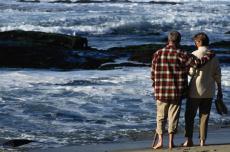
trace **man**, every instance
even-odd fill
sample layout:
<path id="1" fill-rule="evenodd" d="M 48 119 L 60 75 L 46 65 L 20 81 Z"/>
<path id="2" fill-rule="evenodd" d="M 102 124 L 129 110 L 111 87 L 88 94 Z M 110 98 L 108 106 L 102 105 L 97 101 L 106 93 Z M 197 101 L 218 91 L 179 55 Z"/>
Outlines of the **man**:
<path id="1" fill-rule="evenodd" d="M 189 54 L 185 52 L 180 49 L 180 44 L 181 36 L 179 32 L 175 31 L 169 33 L 168 38 L 168 44 L 165 48 L 161 49 L 154 53 L 152 63 L 151 74 L 151 78 L 153 81 L 154 93 L 156 101 L 157 111 L 157 118 L 156 116 L 157 125 L 156 132 L 158 136 L 158 141 L 156 145 L 152 145 L 154 149 L 163 148 L 163 131 L 165 126 L 165 122 L 168 117 L 169 148 L 173 148 L 174 144 L 173 139 L 176 132 L 179 119 L 180 110 L 181 102 L 184 92 L 187 88 L 187 77 L 188 71 L 190 66 L 196 67 L 196 65 L 201 65 L 208 61 L 214 54 L 210 52 L 199 60 L 193 55 Z"/>
<path id="2" fill-rule="evenodd" d="M 194 120 L 198 109 L 199 107 L 200 126 L 199 124 L 200 130 L 200 146 L 204 146 L 207 136 L 208 122 L 212 103 L 212 99 L 215 94 L 215 82 L 217 85 L 218 89 L 217 98 L 222 98 L 221 77 L 221 71 L 218 59 L 215 57 L 202 67 L 197 69 L 192 68 L 190 69 L 190 73 L 192 76 L 189 87 L 189 97 L 187 103 L 186 101 L 185 123 L 185 137 L 187 138 L 184 144 L 184 146 L 188 147 L 193 146 L 193 142 L 192 138 L 193 136 L 193 132 Z M 208 36 L 204 33 L 203 32 L 195 35 L 193 39 L 198 50 L 194 51 L 192 54 L 199 58 L 203 57 L 206 53 L 207 52 L 209 52 L 208 45 L 209 47 L 209 40 Z"/>

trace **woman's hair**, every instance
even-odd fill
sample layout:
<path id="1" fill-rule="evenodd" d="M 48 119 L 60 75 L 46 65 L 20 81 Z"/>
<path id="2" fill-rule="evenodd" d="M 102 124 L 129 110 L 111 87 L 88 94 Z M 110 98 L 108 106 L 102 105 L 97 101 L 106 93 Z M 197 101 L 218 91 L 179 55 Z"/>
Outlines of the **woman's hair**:
<path id="1" fill-rule="evenodd" d="M 197 33 L 193 38 L 194 41 L 201 41 L 201 45 L 204 46 L 208 46 L 209 44 L 209 39 L 207 35 L 203 32 L 199 32 L 201 33 Z"/>

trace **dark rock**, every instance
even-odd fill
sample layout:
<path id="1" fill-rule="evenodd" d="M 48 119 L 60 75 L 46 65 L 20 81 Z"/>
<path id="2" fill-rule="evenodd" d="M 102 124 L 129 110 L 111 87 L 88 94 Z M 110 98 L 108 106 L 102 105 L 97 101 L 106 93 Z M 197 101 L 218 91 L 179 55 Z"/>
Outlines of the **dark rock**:
<path id="1" fill-rule="evenodd" d="M 7 32 L 0 32 L 0 67 L 8 67 L 31 68 L 57 68 L 65 70 L 78 68 L 83 69 L 111 69 L 115 67 L 130 66 L 147 66 L 151 64 L 152 57 L 153 53 L 159 49 L 164 47 L 166 44 L 149 44 L 136 46 L 118 47 L 111 48 L 107 50 L 99 50 L 92 48 L 87 45 L 87 39 L 77 36 L 72 36 L 60 34 L 39 32 L 29 31 L 9 31 Z M 215 49 L 220 53 L 223 48 L 222 53 L 226 52 L 229 48 L 230 44 L 229 41 L 223 41 L 219 42 L 211 43 L 211 49 Z M 183 45 L 182 49 L 190 52 L 196 49 L 194 46 L 189 46 Z M 119 63 L 110 63 L 119 58 L 127 58 L 127 62 Z M 224 62 L 229 62 L 228 58 L 220 60 Z M 133 61 L 138 62 L 140 63 L 134 63 Z"/>
<path id="2" fill-rule="evenodd" d="M 173 2 L 161 1 L 162 2 L 156 1 L 151 1 L 148 3 L 155 4 L 170 4 L 170 5 L 183 4 L 178 2 Z"/>
<path id="3" fill-rule="evenodd" d="M 18 147 L 29 143 L 34 142 L 34 141 L 26 139 L 12 139 L 14 140 L 10 140 L 4 143 L 3 142 L 3 147 Z"/>
<path id="4" fill-rule="evenodd" d="M 64 50 L 61 49 L 57 47 L 44 45 L 40 45 L 31 43 L 26 44 L 15 42 L 12 41 L 3 43 L 1 40 L 0 47 L 0 66 L 7 67 L 27 67 L 40 68 L 59 67 L 63 67 L 63 62 L 65 58 Z"/>
<path id="5" fill-rule="evenodd" d="M 70 0 L 57 0 L 56 1 L 52 1 L 49 3 L 74 3 Z"/>
<path id="6" fill-rule="evenodd" d="M 60 34 L 49 33 L 29 31 L 10 31 L 6 32 L 0 32 L 0 67 L 11 67 L 34 68 L 58 68 L 65 69 L 74 68 L 93 69 L 97 68 L 102 64 L 106 62 L 112 62 L 113 57 L 112 56 L 87 46 L 87 39 L 85 38 L 75 36 L 71 36 Z"/>
<path id="7" fill-rule="evenodd" d="M 86 0 L 73 1 L 69 0 L 55 0 L 57 1 L 52 1 L 48 3 L 104 3 L 109 1 L 100 1 Z"/>
<path id="8" fill-rule="evenodd" d="M 229 31 L 224 34 L 230 34 L 230 31 Z"/>
<path id="9" fill-rule="evenodd" d="M 18 0 L 18 2 L 30 2 L 31 3 L 36 2 L 40 2 L 40 0 Z"/>
<path id="10" fill-rule="evenodd" d="M 110 2 L 115 3 L 133 3 L 132 1 L 128 0 L 112 0 L 108 1 L 104 0 L 105 1 L 88 0 L 80 0 L 76 1 L 66 0 L 55 0 L 53 1 L 48 2 L 51 3 L 112 3 Z M 161 5 L 168 4 L 170 5 L 183 4 L 178 2 L 173 2 L 161 1 L 163 2 L 155 1 L 152 1 L 148 2 L 134 2 L 137 3 L 143 3 L 158 4 L 163 4 Z M 40 0 L 18 0 L 18 2 L 40 2 Z"/>
<path id="11" fill-rule="evenodd" d="M 12 31 L 0 32 L 0 41 L 16 41 L 19 43 L 24 43 L 28 44 L 29 43 L 46 45 L 60 47 L 68 49 L 83 49 L 88 48 L 88 43 L 87 39 L 82 37 L 76 36 L 71 36 L 62 34 L 52 33 L 38 32 L 32 31 L 28 31 L 14 30 Z"/>
<path id="12" fill-rule="evenodd" d="M 230 61 L 230 57 L 228 58 L 221 58 L 219 59 L 220 63 L 228 63 L 229 65 Z"/>
<path id="13" fill-rule="evenodd" d="M 211 47 L 224 48 L 230 48 L 230 41 L 218 41 L 220 42 L 215 42 L 210 44 Z"/>
<path id="14" fill-rule="evenodd" d="M 91 69 L 95 69 L 99 67 L 103 64 L 109 62 L 113 62 L 114 56 L 104 52 L 96 50 L 88 50 L 86 51 L 69 51 L 68 56 L 66 59 L 66 63 L 67 63 L 66 67 L 71 68 Z"/>
<path id="15" fill-rule="evenodd" d="M 151 63 L 151 59 L 154 52 L 160 48 L 164 46 L 163 45 L 151 44 L 148 44 L 144 45 L 135 46 L 119 47 L 115 47 L 108 50 L 107 51 L 117 56 L 124 57 L 128 57 L 128 60 L 133 61 L 135 61 L 145 63 Z"/>
<path id="16" fill-rule="evenodd" d="M 129 61 L 136 61 L 138 62 L 150 64 L 151 62 L 153 53 L 159 49 L 165 47 L 165 45 L 163 44 L 148 44 L 144 45 L 134 46 L 120 47 L 116 47 L 109 49 L 108 48 L 108 52 L 117 56 L 123 57 L 127 57 Z M 194 48 L 196 47 L 192 46 L 182 45 L 181 48 L 186 51 L 190 52 L 196 49 Z"/>

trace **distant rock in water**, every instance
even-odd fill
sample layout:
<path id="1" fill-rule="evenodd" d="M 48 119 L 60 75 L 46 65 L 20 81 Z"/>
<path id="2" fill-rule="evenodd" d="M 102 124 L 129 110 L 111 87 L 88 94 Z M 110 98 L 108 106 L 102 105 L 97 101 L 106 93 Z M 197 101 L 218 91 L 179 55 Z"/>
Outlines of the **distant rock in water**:
<path id="1" fill-rule="evenodd" d="M 152 57 L 153 53 L 162 47 L 163 47 L 163 45 L 153 44 L 147 44 L 145 45 L 134 46 L 120 47 L 116 47 L 108 49 L 107 52 L 109 52 L 117 56 L 123 57 L 127 57 L 129 61 L 135 61 L 137 62 L 150 64 L 151 62 Z"/>
<path id="2" fill-rule="evenodd" d="M 107 0 L 103 1 L 103 0 L 102 1 L 98 0 L 76 0 L 78 1 L 74 0 L 51 0 L 46 2 L 51 3 L 103 3 L 107 2 L 105 3 L 112 2 L 112 3 L 119 2 L 130 2 L 132 1 L 124 0 L 115 0 L 105 1 Z M 39 0 L 18 0 L 18 2 L 42 2 Z"/>
<path id="3" fill-rule="evenodd" d="M 230 31 L 229 31 L 224 34 L 230 34 Z"/>
<path id="4" fill-rule="evenodd" d="M 183 4 L 179 2 L 175 2 L 161 1 L 151 1 L 148 3 L 155 4 L 172 4 L 170 5 Z"/>
<path id="5" fill-rule="evenodd" d="M 179 4 L 183 4 L 180 2 L 174 2 L 162 1 L 158 1 L 142 2 L 138 1 L 122 0 L 108 0 L 110 1 L 106 0 L 51 0 L 46 2 L 51 3 L 142 3 L 157 4 L 163 4 L 161 5 L 167 4 L 174 5 Z M 18 2 L 40 2 L 43 0 L 39 1 L 41 0 L 18 0 Z"/>
<path id="6" fill-rule="evenodd" d="M 18 0 L 18 2 L 40 2 L 40 0 Z"/>
<path id="7" fill-rule="evenodd" d="M 30 31 L 14 31 L 0 32 L 0 67 L 11 67 L 34 68 L 57 68 L 66 69 L 75 68 L 90 69 L 94 69 L 98 67 L 103 63 L 112 61 L 111 57 L 95 49 L 88 47 L 88 43 L 87 39 L 82 37 L 76 36 L 72 36 L 61 34 L 49 33 Z"/>
<path id="8" fill-rule="evenodd" d="M 210 44 L 211 47 L 217 47 L 226 48 L 230 48 L 230 41 L 218 41 L 220 42 L 215 42 Z"/>
<path id="9" fill-rule="evenodd" d="M 73 69 L 112 69 L 116 67 L 131 66 L 149 66 L 151 63 L 153 53 L 159 49 L 165 46 L 164 44 L 147 44 L 135 46 L 117 47 L 111 48 L 107 50 L 100 50 L 93 48 L 89 47 L 87 39 L 82 37 L 76 36 L 72 36 L 61 34 L 30 31 L 19 31 L 14 31 L 0 32 L 0 67 L 25 68 L 44 68 Z M 221 49 L 223 49 L 222 54 L 230 54 L 227 52 L 230 46 L 228 41 L 220 41 L 220 42 L 211 43 L 210 47 L 218 50 L 217 53 L 221 53 Z M 196 49 L 194 46 L 182 46 L 182 49 L 190 52 Z M 116 63 L 115 60 L 120 58 L 126 58 L 128 61 L 120 62 Z M 226 57 L 220 62 L 229 63 L 229 59 L 230 58 Z"/>
<path id="10" fill-rule="evenodd" d="M 87 39 L 82 37 L 76 36 L 72 36 L 61 34 L 54 33 L 50 33 L 31 31 L 27 31 L 16 30 L 12 31 L 0 32 L 0 41 L 15 41 L 23 43 L 30 43 L 47 45 L 60 47 L 70 49 L 84 49 L 88 47 L 88 43 Z"/>
<path id="11" fill-rule="evenodd" d="M 57 1 L 52 1 L 49 3 L 76 3 L 70 0 L 55 0 Z M 88 0 L 85 1 L 88 2 Z M 77 0 L 76 2 L 78 2 Z"/>
<path id="12" fill-rule="evenodd" d="M 3 147 L 10 147 L 8 148 L 13 147 L 18 147 L 29 143 L 34 142 L 34 141 L 26 139 L 12 139 L 14 140 L 10 140 L 2 144 Z"/>

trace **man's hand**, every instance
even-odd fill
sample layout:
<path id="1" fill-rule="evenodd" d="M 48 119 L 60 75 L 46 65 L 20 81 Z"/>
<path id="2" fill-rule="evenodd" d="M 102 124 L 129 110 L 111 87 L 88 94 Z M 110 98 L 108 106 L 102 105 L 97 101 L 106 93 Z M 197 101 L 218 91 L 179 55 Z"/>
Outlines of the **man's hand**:
<path id="1" fill-rule="evenodd" d="M 196 60 L 197 64 L 197 68 L 199 68 L 203 66 L 210 60 L 214 57 L 215 57 L 215 52 L 213 51 L 207 51 L 205 56 L 204 56 L 199 60 L 197 62 L 197 58 Z"/>

